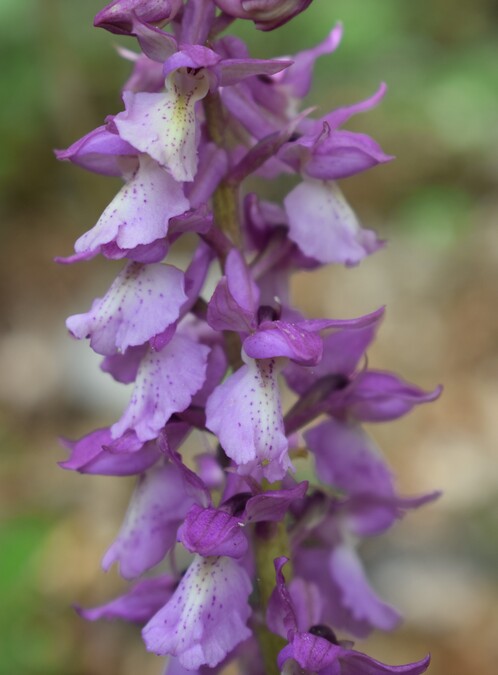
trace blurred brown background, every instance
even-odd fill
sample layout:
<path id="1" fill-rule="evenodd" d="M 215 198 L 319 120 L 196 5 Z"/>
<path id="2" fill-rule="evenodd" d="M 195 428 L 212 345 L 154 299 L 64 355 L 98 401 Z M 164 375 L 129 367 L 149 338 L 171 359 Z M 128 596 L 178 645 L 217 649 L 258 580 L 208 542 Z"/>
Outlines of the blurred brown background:
<path id="1" fill-rule="evenodd" d="M 369 362 L 396 371 L 428 388 L 442 381 L 446 390 L 441 400 L 395 423 L 371 428 L 399 475 L 400 489 L 408 493 L 443 487 L 443 500 L 409 517 L 388 535 L 365 544 L 363 550 L 377 588 L 406 614 L 406 623 L 395 635 L 376 635 L 359 647 L 390 663 L 419 658 L 429 650 L 433 653 L 432 675 L 495 675 L 498 658 L 498 541 L 497 537 L 498 349 L 497 109 L 498 93 L 497 3 L 492 0 L 367 0 L 315 0 L 309 10 L 277 33 L 260 34 L 247 25 L 238 29 L 258 56 L 291 53 L 318 42 L 338 18 L 346 25 L 343 44 L 336 54 L 320 61 L 310 102 L 324 110 L 368 96 L 383 79 L 391 89 L 379 109 L 355 119 L 349 128 L 372 134 L 397 160 L 392 164 L 343 182 L 343 188 L 364 222 L 391 240 L 388 248 L 352 270 L 325 270 L 295 279 L 295 297 L 300 306 L 313 316 L 353 316 L 386 303 L 389 311 Z M 125 586 L 114 572 L 102 575 L 99 559 L 119 527 L 133 480 L 75 476 L 56 467 L 65 452 L 57 445 L 57 435 L 75 437 L 116 419 L 129 393 L 102 374 L 87 345 L 73 343 L 64 330 L 64 317 L 87 308 L 92 298 L 106 289 L 120 265 L 98 260 L 72 267 L 55 266 L 52 257 L 71 253 L 74 238 L 93 225 L 119 183 L 55 162 L 50 148 L 66 146 L 121 108 L 119 89 L 130 68 L 112 49 L 118 39 L 92 27 L 93 16 L 103 4 L 97 0 L 0 0 L 0 129 L 2 144 L 0 163 L 2 254 L 0 280 L 0 675 L 104 675 L 161 674 L 162 662 L 145 652 L 136 629 L 116 624 L 84 624 L 70 606 L 100 602 Z"/>

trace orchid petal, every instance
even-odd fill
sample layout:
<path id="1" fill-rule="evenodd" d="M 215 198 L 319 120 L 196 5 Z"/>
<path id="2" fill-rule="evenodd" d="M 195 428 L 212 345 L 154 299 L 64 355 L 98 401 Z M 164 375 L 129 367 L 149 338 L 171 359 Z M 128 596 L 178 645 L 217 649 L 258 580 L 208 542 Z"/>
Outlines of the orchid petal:
<path id="1" fill-rule="evenodd" d="M 292 465 L 288 456 L 288 444 L 284 431 L 279 390 L 276 376 L 281 367 L 274 359 L 269 359 L 257 361 L 246 357 L 246 364 L 217 387 L 211 395 L 206 406 L 206 426 L 217 435 L 226 454 L 235 461 L 239 473 L 248 474 L 254 471 L 259 475 L 263 475 L 271 482 L 281 479 Z"/>
<path id="2" fill-rule="evenodd" d="M 141 476 L 132 498 L 121 529 L 117 538 L 105 554 L 102 563 L 103 568 L 107 571 L 115 561 L 119 563 L 121 575 L 128 579 L 135 578 L 160 562 L 175 543 L 178 529 L 193 501 L 192 497 L 188 494 L 181 474 L 174 465 L 168 464 L 149 471 Z"/>
<path id="3" fill-rule="evenodd" d="M 251 612 L 248 600 L 252 585 L 246 571 L 232 559 L 227 557 L 216 557 L 204 558 L 196 556 L 169 602 L 150 620 L 143 630 L 143 636 L 148 650 L 158 654 L 169 654 L 177 657 L 182 665 L 189 670 L 194 670 L 202 665 L 215 666 L 238 644 L 249 637 L 251 633 L 246 624 Z"/>
<path id="4" fill-rule="evenodd" d="M 139 368 L 134 390 L 130 402 L 121 419 L 111 427 L 114 438 L 120 436 L 128 429 L 133 429 L 141 440 L 147 440 L 157 437 L 159 433 L 173 413 L 183 411 L 189 406 L 193 396 L 202 386 L 204 382 L 209 348 L 177 333 L 167 345 L 159 352 L 148 351 Z"/>
<path id="5" fill-rule="evenodd" d="M 379 249 L 382 245 L 373 231 L 361 229 L 356 217 L 337 186 L 333 183 L 307 180 L 301 183 L 286 196 L 284 202 L 289 222 L 289 236 L 298 246 L 304 254 L 322 263 L 340 263 L 348 266 L 358 264 L 363 258 Z"/>
<path id="6" fill-rule="evenodd" d="M 205 71 L 201 70 L 197 75 L 173 74 L 166 80 L 166 90 L 162 93 L 139 93 L 125 92 L 123 96 L 126 110 L 115 117 L 115 123 L 121 137 L 142 152 L 146 153 L 169 171 L 176 181 L 193 181 L 197 168 L 197 152 L 195 103 L 208 93 L 209 83 Z"/>
<path id="7" fill-rule="evenodd" d="M 169 219 L 183 213 L 189 208 L 189 204 L 183 193 L 182 187 L 163 169 L 154 161 L 146 156 L 140 156 L 140 167 L 104 211 L 96 225 L 78 239 L 75 245 L 75 252 L 90 256 L 107 244 L 114 243 L 121 249 L 132 249 L 138 246 L 151 243 L 166 236 Z"/>
<path id="8" fill-rule="evenodd" d="M 79 339 L 90 337 L 90 345 L 97 353 L 109 355 L 124 351 L 129 347 L 142 345 L 174 323 L 179 316 L 181 307 L 187 298 L 184 289 L 184 273 L 172 266 L 159 264 L 143 265 L 130 262 L 118 276 L 104 297 L 95 301 L 90 311 L 85 314 L 75 315 L 69 318 L 66 324 L 73 336 Z"/>
<path id="9" fill-rule="evenodd" d="M 102 619 L 110 620 L 121 619 L 137 623 L 146 623 L 171 597 L 177 584 L 176 579 L 168 574 L 157 577 L 143 580 L 135 584 L 126 594 L 98 607 L 87 609 L 77 609 L 78 613 L 87 620 L 94 621 Z"/>

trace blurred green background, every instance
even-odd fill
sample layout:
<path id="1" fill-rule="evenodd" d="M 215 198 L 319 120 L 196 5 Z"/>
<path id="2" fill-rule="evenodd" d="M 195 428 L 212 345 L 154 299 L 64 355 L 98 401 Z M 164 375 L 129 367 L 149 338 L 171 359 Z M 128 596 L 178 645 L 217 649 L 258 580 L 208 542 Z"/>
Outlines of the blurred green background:
<path id="1" fill-rule="evenodd" d="M 381 107 L 352 121 L 349 128 L 372 134 L 397 161 L 343 182 L 343 188 L 364 222 L 391 240 L 388 249 L 352 270 L 325 270 L 295 279 L 295 299 L 310 315 L 352 316 L 387 302 L 389 314 L 369 359 L 374 366 L 395 369 L 426 387 L 445 382 L 444 398 L 401 421 L 371 429 L 399 475 L 400 487 L 407 493 L 443 487 L 443 501 L 407 518 L 393 533 L 363 546 L 375 585 L 408 616 L 403 628 L 392 636 L 375 635 L 360 647 L 389 662 L 419 658 L 429 649 L 433 654 L 432 675 L 495 675 L 498 658 L 498 490 L 498 231 L 496 226 L 498 158 L 498 6 L 495 0 L 315 0 L 309 10 L 279 31 L 261 35 L 249 25 L 236 26 L 256 57 L 292 53 L 320 41 L 337 19 L 345 23 L 344 43 L 334 55 L 320 60 L 309 102 L 324 111 L 369 96 L 383 79 L 390 89 Z M 130 69 L 112 47 L 123 40 L 92 28 L 93 17 L 103 4 L 95 0 L 0 0 L 0 172 L 2 251 L 0 276 L 0 675 L 104 675 L 161 674 L 161 661 L 145 652 L 136 629 L 116 624 L 87 625 L 73 612 L 72 603 L 90 604 L 102 601 L 124 587 L 115 572 L 102 575 L 99 559 L 117 531 L 133 481 L 84 477 L 63 472 L 55 463 L 65 456 L 55 440 L 59 434 L 75 437 L 116 419 L 128 394 L 101 374 L 87 346 L 73 343 L 65 334 L 64 317 L 87 308 L 91 298 L 104 291 L 116 272 L 116 264 L 98 260 L 68 268 L 54 265 L 52 257 L 71 253 L 74 239 L 94 224 L 120 183 L 55 162 L 51 148 L 66 146 L 121 108 L 119 88 Z"/>

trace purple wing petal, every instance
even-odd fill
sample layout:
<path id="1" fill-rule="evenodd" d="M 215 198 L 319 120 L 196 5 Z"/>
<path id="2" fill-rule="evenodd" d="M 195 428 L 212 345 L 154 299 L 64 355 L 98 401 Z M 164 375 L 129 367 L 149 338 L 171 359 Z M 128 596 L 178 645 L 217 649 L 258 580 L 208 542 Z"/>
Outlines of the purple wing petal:
<path id="1" fill-rule="evenodd" d="M 77 609 L 78 613 L 84 618 L 91 621 L 103 619 L 109 620 L 120 619 L 141 624 L 147 622 L 171 597 L 177 584 L 176 579 L 169 575 L 163 575 L 155 578 L 145 579 L 135 584 L 128 593 L 98 607 L 87 609 Z"/>
<path id="2" fill-rule="evenodd" d="M 230 330 L 240 332 L 248 332 L 254 327 L 256 310 L 259 298 L 259 291 L 240 252 L 233 248 L 226 258 L 225 275 L 218 284 L 209 303 L 207 318 L 209 325 L 216 330 Z"/>
<path id="3" fill-rule="evenodd" d="M 107 176 L 122 176 L 131 170 L 135 170 L 138 165 L 137 150 L 118 135 L 109 131 L 106 126 L 101 126 L 92 131 L 74 143 L 68 149 L 55 151 L 57 159 L 69 161 L 87 170 Z"/>
<path id="4" fill-rule="evenodd" d="M 322 180 L 335 180 L 349 177 L 383 163 L 391 161 L 394 157 L 383 152 L 382 148 L 369 136 L 362 134 L 344 131 L 334 131 L 323 135 L 320 139 L 311 145 L 309 155 L 304 161 L 303 172 L 309 177 Z M 285 153 L 281 153 L 281 158 L 286 159 Z M 300 144 L 298 140 L 296 147 Z"/>
<path id="5" fill-rule="evenodd" d="M 369 422 L 380 422 L 396 419 L 406 414 L 416 405 L 433 401 L 440 396 L 443 388 L 437 387 L 433 392 L 426 392 L 416 386 L 406 382 L 393 373 L 371 370 L 360 373 L 355 380 L 355 385 L 347 399 L 347 405 L 352 415 L 359 420 Z"/>
<path id="6" fill-rule="evenodd" d="M 122 476 L 139 474 L 146 470 L 158 461 L 161 455 L 160 451 L 155 442 L 145 443 L 139 441 L 133 432 L 128 432 L 121 438 L 113 442 L 110 429 L 105 428 L 94 431 L 77 441 L 71 441 L 63 439 L 62 443 L 72 451 L 68 460 L 58 463 L 62 468 L 77 471 L 83 474 Z"/>

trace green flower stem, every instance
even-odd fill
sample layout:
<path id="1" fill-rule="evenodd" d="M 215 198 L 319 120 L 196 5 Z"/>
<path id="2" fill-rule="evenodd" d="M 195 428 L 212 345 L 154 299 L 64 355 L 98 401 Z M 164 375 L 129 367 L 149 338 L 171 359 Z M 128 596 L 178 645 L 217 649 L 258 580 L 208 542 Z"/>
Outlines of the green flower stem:
<path id="1" fill-rule="evenodd" d="M 241 231 L 239 221 L 238 188 L 230 183 L 224 178 L 220 183 L 213 196 L 213 210 L 215 223 L 230 239 L 235 246 L 240 248 L 242 243 Z M 226 147 L 226 134 L 227 122 L 219 93 L 209 94 L 204 99 L 204 110 L 209 134 L 214 143 L 222 148 Z"/>
<path id="2" fill-rule="evenodd" d="M 280 675 L 280 671 L 277 665 L 277 656 L 286 643 L 281 637 L 269 631 L 266 625 L 266 612 L 271 595 L 275 587 L 275 578 L 274 559 L 284 555 L 290 559 L 290 549 L 288 535 L 284 522 L 278 523 L 257 523 L 255 534 L 255 553 L 257 594 L 261 616 L 261 621 L 256 628 L 256 632 L 262 654 L 266 675 Z M 290 580 L 292 572 L 290 561 L 286 568 L 286 578 Z"/>
<path id="3" fill-rule="evenodd" d="M 278 654 L 286 643 L 282 638 L 267 629 L 265 618 L 268 603 L 275 585 L 274 559 L 284 555 L 290 559 L 290 549 L 289 540 L 285 524 L 281 523 L 258 523 L 255 530 L 256 588 L 257 615 L 260 619 L 255 629 L 265 667 L 265 675 L 281 675 L 276 662 Z M 232 185 L 228 180 L 223 179 L 214 193 L 212 202 L 215 225 L 226 235 L 237 248 L 242 247 L 242 238 L 239 220 L 239 187 Z M 219 94 L 207 94 L 203 102 L 208 132 L 212 141 L 222 148 L 227 148 L 226 132 L 227 122 Z M 233 332 L 226 332 L 225 336 L 227 352 L 231 366 L 235 372 L 242 364 L 240 356 L 241 345 L 239 336 Z M 286 577 L 291 578 L 292 571 L 288 562 Z M 266 484 L 265 489 L 278 489 L 278 486 Z M 220 264 L 224 266 L 226 256 L 220 256 Z"/>

